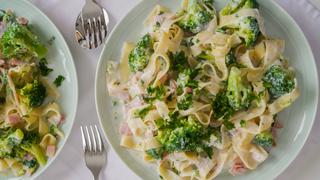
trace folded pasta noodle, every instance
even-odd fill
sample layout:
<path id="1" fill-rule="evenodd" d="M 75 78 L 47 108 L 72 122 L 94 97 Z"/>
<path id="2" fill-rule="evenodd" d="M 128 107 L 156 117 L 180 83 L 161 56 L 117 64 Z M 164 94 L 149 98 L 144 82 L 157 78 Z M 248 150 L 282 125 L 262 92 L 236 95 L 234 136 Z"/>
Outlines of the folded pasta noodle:
<path id="1" fill-rule="evenodd" d="M 107 70 L 107 81 L 109 95 L 117 98 L 124 106 L 124 124 L 121 128 L 121 146 L 141 152 L 145 161 L 157 165 L 160 176 L 164 179 L 214 179 L 227 168 L 232 175 L 238 175 L 255 169 L 268 158 L 275 140 L 271 132 L 272 128 L 277 120 L 275 115 L 291 105 L 299 96 L 298 84 L 292 69 L 283 55 L 285 44 L 283 40 L 268 37 L 265 30 L 263 20 L 255 3 L 243 6 L 245 1 L 232 1 L 217 14 L 212 1 L 192 0 L 183 0 L 181 9 L 174 13 L 170 12 L 167 8 L 157 5 L 150 14 L 144 24 L 147 31 L 136 43 L 126 42 L 123 48 L 119 68 L 110 62 L 113 71 Z M 119 78 L 119 72 L 123 77 Z"/>

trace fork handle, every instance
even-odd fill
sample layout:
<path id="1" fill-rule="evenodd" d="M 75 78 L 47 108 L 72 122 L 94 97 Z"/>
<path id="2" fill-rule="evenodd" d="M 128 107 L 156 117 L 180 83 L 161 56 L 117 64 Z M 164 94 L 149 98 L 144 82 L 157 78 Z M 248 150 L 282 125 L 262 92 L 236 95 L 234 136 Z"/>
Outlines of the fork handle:
<path id="1" fill-rule="evenodd" d="M 94 179 L 95 180 L 99 180 L 99 177 L 100 173 L 93 173 Z"/>
<path id="2" fill-rule="evenodd" d="M 96 3 L 96 1 L 94 0 L 85 0 L 87 4 L 88 3 Z"/>

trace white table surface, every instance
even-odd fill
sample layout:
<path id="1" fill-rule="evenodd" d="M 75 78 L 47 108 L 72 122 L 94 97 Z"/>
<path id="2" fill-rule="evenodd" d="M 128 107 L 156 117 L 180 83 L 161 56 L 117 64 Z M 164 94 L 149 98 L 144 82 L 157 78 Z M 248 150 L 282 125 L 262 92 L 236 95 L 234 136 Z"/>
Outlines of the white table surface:
<path id="1" fill-rule="evenodd" d="M 73 37 L 74 23 L 79 12 L 84 3 L 84 0 L 29 0 L 38 7 L 53 21 L 63 34 L 73 54 L 78 74 L 79 84 L 79 103 L 78 110 L 74 127 L 70 137 L 63 150 L 57 159 L 37 180 L 89 180 L 93 178 L 90 173 L 85 167 L 81 150 L 81 142 L 79 130 L 80 125 L 94 124 L 98 124 L 98 118 L 96 112 L 94 98 L 94 80 L 96 68 L 101 48 L 93 51 L 84 50 L 79 47 Z M 320 175 L 320 121 L 318 115 L 312 131 L 308 140 L 300 154 L 287 170 L 280 175 L 276 180 L 314 180 L 319 179 Z M 306 0 L 277 0 L 277 2 L 289 12 L 298 23 L 303 30 L 311 45 L 315 56 L 320 62 L 320 13 L 310 4 L 306 3 Z M 136 180 L 140 179 L 119 159 L 113 150 L 109 147 L 108 154 L 108 162 L 107 166 L 101 174 L 101 179 L 106 180 Z M 111 28 L 140 0 L 97 0 L 109 11 L 111 22 Z"/>

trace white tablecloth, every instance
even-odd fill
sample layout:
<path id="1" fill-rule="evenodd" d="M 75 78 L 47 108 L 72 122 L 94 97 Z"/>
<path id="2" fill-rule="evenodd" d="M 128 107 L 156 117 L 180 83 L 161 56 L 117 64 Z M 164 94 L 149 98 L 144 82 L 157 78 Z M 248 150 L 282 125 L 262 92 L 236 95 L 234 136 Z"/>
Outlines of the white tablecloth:
<path id="1" fill-rule="evenodd" d="M 74 57 L 79 80 L 79 106 L 74 127 L 71 135 L 63 150 L 57 159 L 38 179 L 41 180 L 88 180 L 93 178 L 90 173 L 85 167 L 81 150 L 81 142 L 79 129 L 80 125 L 94 124 L 98 124 L 98 119 L 96 112 L 94 98 L 94 79 L 96 67 L 101 48 L 93 51 L 82 50 L 77 44 L 73 35 L 75 20 L 84 3 L 83 0 L 30 0 L 39 8 L 55 23 L 65 37 Z M 291 166 L 278 177 L 278 180 L 315 180 L 320 178 L 320 123 L 318 115 L 311 134 L 303 149 Z M 307 3 L 306 0 L 278 0 L 276 1 L 289 12 L 302 28 L 312 47 L 315 56 L 320 62 L 320 13 L 312 5 Z M 139 179 L 117 156 L 113 150 L 109 148 L 108 155 L 108 163 L 101 176 L 102 179 L 118 180 L 132 180 Z M 107 9 L 110 15 L 111 23 L 111 28 L 140 0 L 100 0 L 101 4 Z"/>

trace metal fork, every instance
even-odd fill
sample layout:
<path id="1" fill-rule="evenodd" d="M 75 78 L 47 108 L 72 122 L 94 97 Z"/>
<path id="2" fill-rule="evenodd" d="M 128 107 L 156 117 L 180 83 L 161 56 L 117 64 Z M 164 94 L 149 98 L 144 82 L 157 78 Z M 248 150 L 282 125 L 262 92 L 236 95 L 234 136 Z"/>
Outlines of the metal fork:
<path id="1" fill-rule="evenodd" d="M 79 15 L 76 22 L 76 27 L 75 36 L 78 42 L 82 47 L 90 49 L 96 48 L 103 43 L 107 35 L 108 30 L 109 18 L 107 11 L 93 0 L 86 0 L 85 6 L 83 7 L 82 11 Z"/>
<path id="2" fill-rule="evenodd" d="M 81 127 L 80 126 L 83 145 L 84 157 L 87 168 L 90 170 L 93 175 L 95 180 L 99 180 L 99 175 L 101 170 L 106 163 L 106 153 L 102 139 L 99 131 L 96 125 L 94 126 L 89 126 Z"/>

